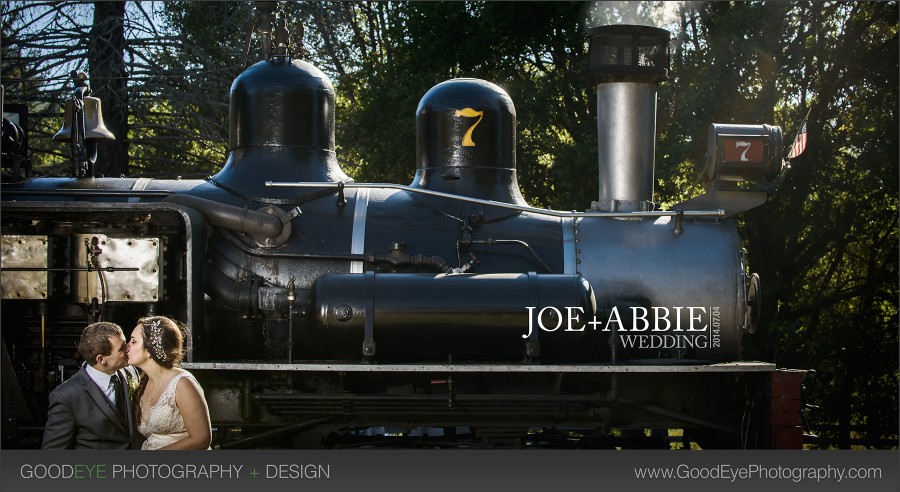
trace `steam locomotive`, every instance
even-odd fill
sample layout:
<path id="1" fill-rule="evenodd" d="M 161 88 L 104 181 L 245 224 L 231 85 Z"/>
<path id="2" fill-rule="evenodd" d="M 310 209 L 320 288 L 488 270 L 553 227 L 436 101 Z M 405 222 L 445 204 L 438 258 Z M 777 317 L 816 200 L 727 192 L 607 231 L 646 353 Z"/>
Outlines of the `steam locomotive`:
<path id="1" fill-rule="evenodd" d="M 563 212 L 531 207 L 519 192 L 515 165 L 516 114 L 512 99 L 498 85 L 478 79 L 452 79 L 429 89 L 417 107 L 416 175 L 412 184 L 356 183 L 343 174 L 334 151 L 335 92 L 327 76 L 314 66 L 288 54 L 284 37 L 264 32 L 264 58 L 238 76 L 231 87 L 229 155 L 221 171 L 204 181 L 93 177 L 92 156 L 97 141 L 111 137 L 83 80 L 69 103 L 64 126 L 56 138 L 71 144 L 73 165 L 70 177 L 26 179 L 8 172 L 2 187 L 2 304 L 4 442 L 24 447 L 29 430 L 40 429 L 47 393 L 79 367 L 73 344 L 88 321 L 109 320 L 129 329 L 138 317 L 160 313 L 186 322 L 190 345 L 184 365 L 203 383 L 219 447 L 355 445 L 374 428 L 423 429 L 448 440 L 459 430 L 476 443 L 554 444 L 554 436 L 577 435 L 582 446 L 618 446 L 647 429 L 680 428 L 703 447 L 798 447 L 798 375 L 766 363 L 740 361 L 741 336 L 757 327 L 759 280 L 748 274 L 734 216 L 764 203 L 781 173 L 782 130 L 768 125 L 712 125 L 709 134 L 705 194 L 662 211 L 653 202 L 657 86 L 667 78 L 669 32 L 643 26 L 605 26 L 591 29 L 587 77 L 597 85 L 599 198 L 585 212 Z"/>

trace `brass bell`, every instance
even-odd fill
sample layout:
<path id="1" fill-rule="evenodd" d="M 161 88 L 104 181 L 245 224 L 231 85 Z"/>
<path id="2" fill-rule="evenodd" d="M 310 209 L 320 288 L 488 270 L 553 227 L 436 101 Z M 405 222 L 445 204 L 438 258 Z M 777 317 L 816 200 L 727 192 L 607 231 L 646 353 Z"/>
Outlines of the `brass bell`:
<path id="1" fill-rule="evenodd" d="M 100 99 L 93 97 L 83 97 L 85 133 L 85 141 L 106 141 L 115 140 L 115 137 L 105 126 L 102 115 Z M 65 103 L 65 114 L 64 123 L 61 129 L 54 135 L 53 140 L 67 142 L 71 140 L 74 114 L 74 99 L 68 99 Z"/>

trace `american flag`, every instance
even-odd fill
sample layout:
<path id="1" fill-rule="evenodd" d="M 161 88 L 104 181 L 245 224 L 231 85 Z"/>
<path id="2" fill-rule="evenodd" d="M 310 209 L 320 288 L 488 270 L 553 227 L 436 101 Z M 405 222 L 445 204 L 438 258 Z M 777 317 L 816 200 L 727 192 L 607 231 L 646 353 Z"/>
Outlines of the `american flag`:
<path id="1" fill-rule="evenodd" d="M 803 122 L 802 122 L 788 155 L 786 159 L 791 159 L 798 156 L 804 152 L 807 141 L 807 129 L 806 118 L 804 118 Z"/>

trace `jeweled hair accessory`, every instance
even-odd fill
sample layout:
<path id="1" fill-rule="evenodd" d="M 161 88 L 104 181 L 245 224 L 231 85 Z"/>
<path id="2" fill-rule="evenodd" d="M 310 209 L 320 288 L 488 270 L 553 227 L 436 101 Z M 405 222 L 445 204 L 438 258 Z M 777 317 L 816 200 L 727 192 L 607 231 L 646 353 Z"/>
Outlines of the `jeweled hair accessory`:
<path id="1" fill-rule="evenodd" d="M 163 362 L 167 360 L 167 355 L 162 344 L 162 328 L 159 319 L 151 321 L 149 344 L 155 355 L 158 360 Z"/>

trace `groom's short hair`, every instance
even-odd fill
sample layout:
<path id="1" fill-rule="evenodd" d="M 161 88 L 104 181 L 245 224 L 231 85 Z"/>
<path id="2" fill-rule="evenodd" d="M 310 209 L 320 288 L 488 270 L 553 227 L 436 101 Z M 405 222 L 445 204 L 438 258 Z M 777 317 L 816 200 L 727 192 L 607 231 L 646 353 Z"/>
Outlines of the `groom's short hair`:
<path id="1" fill-rule="evenodd" d="M 96 363 L 97 356 L 104 355 L 111 355 L 112 345 L 110 341 L 110 337 L 115 336 L 124 336 L 123 331 L 119 325 L 109 322 L 98 322 L 89 325 L 84 329 L 78 344 L 77 350 L 88 364 L 93 365 Z"/>

